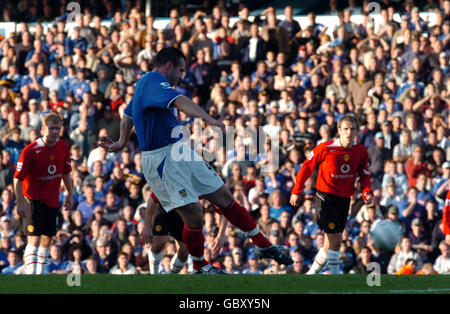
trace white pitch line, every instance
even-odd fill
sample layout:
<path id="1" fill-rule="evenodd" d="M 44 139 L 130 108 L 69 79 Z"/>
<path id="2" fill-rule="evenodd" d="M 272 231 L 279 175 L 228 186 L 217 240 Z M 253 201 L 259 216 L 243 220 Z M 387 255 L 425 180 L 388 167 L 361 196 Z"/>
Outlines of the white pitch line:
<path id="1" fill-rule="evenodd" d="M 386 291 L 388 292 L 398 293 L 413 292 L 450 292 L 450 288 L 429 288 L 427 289 L 405 289 L 391 290 Z"/>
<path id="2" fill-rule="evenodd" d="M 349 291 L 338 292 L 334 291 L 316 291 L 318 292 L 312 291 L 308 292 L 308 294 L 373 294 L 380 293 L 384 294 L 391 293 L 426 293 L 424 292 L 433 293 L 437 293 L 450 292 L 450 288 L 429 288 L 427 289 L 401 289 L 387 290 L 381 291 L 371 290 Z"/>

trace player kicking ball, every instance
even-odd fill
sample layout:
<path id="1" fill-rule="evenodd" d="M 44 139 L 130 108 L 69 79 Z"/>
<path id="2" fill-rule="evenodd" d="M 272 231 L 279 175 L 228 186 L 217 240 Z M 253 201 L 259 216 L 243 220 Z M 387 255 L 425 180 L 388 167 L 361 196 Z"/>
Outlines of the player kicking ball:
<path id="1" fill-rule="evenodd" d="M 279 247 L 273 245 L 261 232 L 253 219 L 246 209 L 237 203 L 219 175 L 193 149 L 181 143 L 182 134 L 174 135 L 173 131 L 181 126 L 176 112 L 181 111 L 190 117 L 200 118 L 209 125 L 219 127 L 224 133 L 225 125 L 213 118 L 194 102 L 173 88 L 182 78 L 186 71 L 186 58 L 181 51 L 171 46 L 159 51 L 155 58 L 153 71 L 147 73 L 138 80 L 133 97 L 125 109 L 121 120 L 119 141 L 112 143 L 102 138 L 98 144 L 108 151 L 118 151 L 126 146 L 134 125 L 142 157 L 142 168 L 146 180 L 166 211 L 176 210 L 184 221 L 183 240 L 193 261 L 193 267 L 198 273 L 207 274 L 219 273 L 219 270 L 204 259 L 203 210 L 198 197 L 203 197 L 218 207 L 229 222 L 246 233 L 257 247 L 260 256 L 275 259 L 278 263 L 288 265 L 293 263 L 292 258 L 281 251 Z M 190 156 L 190 158 L 178 160 L 177 156 Z"/>
<path id="2" fill-rule="evenodd" d="M 342 239 L 342 233 L 346 224 L 349 210 L 350 198 L 355 193 L 355 182 L 358 175 L 362 191 L 363 198 L 366 203 L 372 203 L 373 199 L 370 174 L 368 170 L 369 157 L 365 146 L 355 141 L 358 128 L 358 123 L 355 116 L 351 114 L 347 114 L 340 119 L 337 124 L 339 137 L 316 146 L 305 161 L 296 176 L 296 183 L 291 192 L 290 205 L 299 206 L 305 183 L 318 166 L 318 172 L 316 186 L 316 214 L 319 226 L 325 233 L 325 239 L 324 246 L 319 251 L 310 269 L 307 274 L 318 274 L 327 262 L 331 274 L 338 274 L 340 269 L 339 250 Z"/>

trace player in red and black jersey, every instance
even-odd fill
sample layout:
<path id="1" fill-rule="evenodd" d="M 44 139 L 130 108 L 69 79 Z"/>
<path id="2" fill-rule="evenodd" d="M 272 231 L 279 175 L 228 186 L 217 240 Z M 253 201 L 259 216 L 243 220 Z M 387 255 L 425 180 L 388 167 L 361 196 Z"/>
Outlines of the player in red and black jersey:
<path id="1" fill-rule="evenodd" d="M 59 137 L 63 122 L 59 115 L 55 113 L 49 113 L 44 117 L 42 126 L 43 136 L 24 148 L 17 163 L 14 178 L 14 186 L 17 203 L 17 212 L 24 220 L 24 232 L 27 237 L 27 244 L 24 254 L 24 260 L 27 274 L 41 274 L 45 269 L 48 256 L 51 237 L 56 234 L 57 225 L 57 217 L 59 209 L 59 193 L 62 179 L 69 194 L 64 202 L 64 207 L 71 209 L 73 205 L 73 185 L 70 177 L 71 167 L 69 144 Z"/>
<path id="2" fill-rule="evenodd" d="M 317 217 L 319 226 L 326 234 L 324 246 L 318 253 L 312 266 L 308 273 L 311 274 L 318 273 L 327 261 L 331 274 L 339 274 L 339 250 L 342 239 L 342 231 L 344 230 L 348 215 L 350 200 L 355 191 L 355 182 L 358 176 L 362 190 L 363 198 L 366 202 L 371 203 L 373 198 L 370 184 L 371 180 L 368 168 L 369 157 L 365 146 L 354 141 L 357 134 L 358 124 L 355 115 L 346 115 L 338 121 L 338 128 L 339 138 L 321 144 L 314 148 L 303 164 L 296 176 L 296 183 L 291 192 L 290 202 L 292 206 L 299 206 L 305 182 L 312 174 L 314 170 L 318 167 L 316 202 Z"/>

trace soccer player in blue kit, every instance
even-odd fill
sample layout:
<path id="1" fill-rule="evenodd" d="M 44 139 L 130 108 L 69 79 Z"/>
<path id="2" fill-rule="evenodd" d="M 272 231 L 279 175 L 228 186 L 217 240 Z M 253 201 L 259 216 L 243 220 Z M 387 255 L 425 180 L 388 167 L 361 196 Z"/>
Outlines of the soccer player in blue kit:
<path id="1" fill-rule="evenodd" d="M 203 209 L 199 201 L 199 196 L 206 199 L 217 206 L 228 221 L 246 233 L 257 247 L 257 254 L 261 257 L 272 258 L 281 264 L 288 265 L 293 263 L 292 258 L 281 251 L 279 247 L 272 244 L 261 232 L 253 219 L 246 209 L 237 203 L 219 175 L 194 151 L 186 145 L 177 143 L 182 139 L 182 134 L 173 136 L 173 129 L 181 125 L 176 115 L 178 110 L 191 117 L 200 118 L 209 125 L 219 127 L 224 133 L 225 129 L 224 124 L 214 119 L 190 99 L 171 87 L 181 80 L 186 71 L 185 57 L 181 51 L 172 46 L 159 51 L 155 58 L 153 71 L 147 73 L 137 81 L 134 95 L 124 112 L 121 122 L 119 140 L 115 142 L 108 138 L 100 139 L 99 145 L 107 151 L 119 151 L 127 145 L 134 124 L 142 156 L 142 166 L 145 178 L 165 211 L 176 210 L 184 221 L 183 240 L 193 261 L 195 272 L 202 274 L 213 274 L 221 272 L 204 259 Z M 150 242 L 152 226 L 148 226 L 141 235 L 143 242 Z M 175 158 L 177 156 L 187 156 L 191 158 Z"/>

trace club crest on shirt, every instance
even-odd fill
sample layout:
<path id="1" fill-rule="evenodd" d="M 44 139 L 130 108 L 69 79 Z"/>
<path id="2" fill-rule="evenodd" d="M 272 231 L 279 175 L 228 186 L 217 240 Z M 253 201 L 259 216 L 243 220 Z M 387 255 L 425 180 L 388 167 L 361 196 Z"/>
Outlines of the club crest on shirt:
<path id="1" fill-rule="evenodd" d="M 179 191 L 179 193 L 182 198 L 186 198 L 187 196 L 187 191 L 186 193 L 185 189 L 183 189 Z"/>
<path id="2" fill-rule="evenodd" d="M 344 161 L 348 161 L 350 159 L 350 155 L 348 154 L 344 154 L 343 157 Z"/>
<path id="3" fill-rule="evenodd" d="M 335 229 L 335 223 L 331 222 L 328 224 L 328 228 L 332 230 Z"/>
<path id="4" fill-rule="evenodd" d="M 17 171 L 20 172 L 22 168 L 23 164 L 23 162 L 18 162 L 17 165 Z"/>
<path id="5" fill-rule="evenodd" d="M 55 158 L 55 155 L 53 153 L 49 155 L 50 162 L 51 160 L 52 162 Z"/>
<path id="6" fill-rule="evenodd" d="M 312 150 L 307 158 L 309 159 L 307 160 L 311 160 L 314 156 L 314 152 Z"/>
<path id="7" fill-rule="evenodd" d="M 161 88 L 167 89 L 171 88 L 170 84 L 167 82 L 163 82 L 159 84 L 163 87 Z"/>
<path id="8" fill-rule="evenodd" d="M 35 229 L 33 225 L 28 225 L 27 228 L 28 232 L 32 233 L 32 231 L 33 233 Z"/>
<path id="9" fill-rule="evenodd" d="M 155 227 L 155 231 L 160 232 L 162 230 L 162 226 L 160 225 L 156 225 Z"/>

